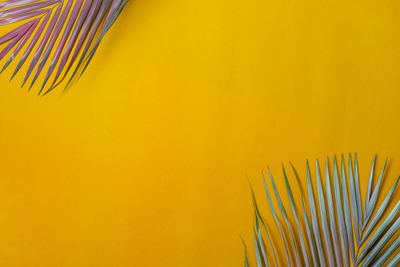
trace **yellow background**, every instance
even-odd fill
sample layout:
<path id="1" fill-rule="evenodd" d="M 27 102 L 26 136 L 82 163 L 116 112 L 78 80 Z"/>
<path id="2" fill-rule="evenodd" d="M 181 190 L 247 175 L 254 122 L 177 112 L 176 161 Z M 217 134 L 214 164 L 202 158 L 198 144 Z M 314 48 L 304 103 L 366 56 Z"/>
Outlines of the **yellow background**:
<path id="1" fill-rule="evenodd" d="M 62 98 L 59 90 L 43 98 L 18 87 L 24 75 L 19 75 L 15 82 L 7 83 L 11 70 L 0 77 L 0 266 L 241 266 L 243 262 L 242 236 L 252 251 L 252 206 L 246 174 L 253 184 L 263 210 L 266 209 L 260 173 L 268 164 L 282 186 L 280 163 L 292 161 L 304 180 L 305 160 L 358 151 L 364 192 L 368 170 L 373 154 L 378 152 L 378 166 L 382 166 L 384 156 L 389 156 L 392 163 L 384 184 L 385 191 L 400 172 L 400 74 L 400 3 L 394 0 L 371 1 L 223 0 L 131 0 L 112 30 L 107 36 L 83 79 Z"/>

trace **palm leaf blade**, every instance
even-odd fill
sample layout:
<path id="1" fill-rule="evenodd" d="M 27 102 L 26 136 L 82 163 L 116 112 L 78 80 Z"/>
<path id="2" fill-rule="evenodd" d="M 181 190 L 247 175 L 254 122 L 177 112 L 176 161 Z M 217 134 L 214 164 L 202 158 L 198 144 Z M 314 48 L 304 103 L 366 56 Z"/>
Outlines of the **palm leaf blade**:
<path id="1" fill-rule="evenodd" d="M 376 225 L 381 218 L 389 203 L 396 187 L 397 187 L 400 177 L 396 180 L 396 181 L 392 188 L 388 194 L 370 223 L 365 231 L 363 238 L 361 241 L 361 242 L 360 246 L 364 244 L 365 241 Z"/>
<path id="2" fill-rule="evenodd" d="M 318 262 L 317 253 L 315 246 L 310 224 L 309 220 L 305 206 L 304 200 L 303 193 L 301 189 L 300 181 L 294 168 L 292 164 L 290 163 L 291 166 L 295 176 L 300 192 L 302 206 L 304 223 L 306 227 L 306 231 L 308 240 L 313 262 L 315 266 L 318 266 Z"/>
<path id="3" fill-rule="evenodd" d="M 299 266 L 301 265 L 300 262 L 297 245 L 295 239 L 295 237 L 293 233 L 292 228 L 288 220 L 287 214 L 283 205 L 277 189 L 273 178 L 271 173 L 269 169 L 268 169 L 270 180 L 272 184 L 276 199 L 278 203 L 278 205 L 282 215 L 283 215 L 286 225 L 289 230 L 291 236 L 295 254 L 296 265 Z"/>
<path id="4" fill-rule="evenodd" d="M 381 224 L 372 236 L 360 254 L 358 258 L 357 264 L 358 264 L 366 257 L 369 252 L 373 247 L 382 234 L 394 219 L 396 216 L 400 208 L 400 200 Z"/>
<path id="5" fill-rule="evenodd" d="M 256 212 L 255 213 L 256 228 L 257 238 L 259 242 L 259 248 L 263 257 L 263 261 L 268 265 L 268 262 L 266 254 L 266 250 L 264 244 L 263 237 L 262 237 L 260 229 L 259 224 L 258 218 Z"/>
<path id="6" fill-rule="evenodd" d="M 0 59 L 11 52 L 10 56 L 3 68 L 2 72 L 9 66 L 17 55 L 26 44 L 33 34 L 35 34 L 18 63 L 10 80 L 13 79 L 26 62 L 30 54 L 35 51 L 24 78 L 21 87 L 26 83 L 30 76 L 34 73 L 29 90 L 34 86 L 40 75 L 44 72 L 45 76 L 39 92 L 41 94 L 50 78 L 54 75 L 50 87 L 43 95 L 47 94 L 58 86 L 66 77 L 81 52 L 81 58 L 68 82 L 67 87 L 83 65 L 83 69 L 80 73 L 79 77 L 83 74 L 99 46 L 101 41 L 120 15 L 128 0 L 27 0 L 11 0 L 0 3 L 0 26 L 28 20 L 22 27 L 20 26 L 1 37 L 2 43 L 7 41 L 11 42 L 0 52 Z"/>
<path id="7" fill-rule="evenodd" d="M 63 70 L 69 58 L 77 38 L 82 29 L 84 23 L 91 8 L 92 4 L 92 0 L 86 0 L 84 3 L 83 7 L 75 26 L 67 45 L 64 53 L 63 54 L 61 61 L 54 79 L 50 89 L 48 90 L 52 90 L 54 85 L 57 81 Z M 76 50 L 77 48 L 79 52 L 79 44 L 78 44 Z M 71 59 L 72 63 L 74 59 Z"/>
<path id="8" fill-rule="evenodd" d="M 375 207 L 376 202 L 378 197 L 381 185 L 382 179 L 386 168 L 387 162 L 387 158 L 386 160 L 383 169 L 381 172 L 381 173 L 376 186 L 372 194 L 371 198 L 369 202 L 368 209 L 364 212 L 366 212 L 365 217 L 365 222 L 364 228 L 365 228 L 367 223 L 368 223 L 371 216 Z"/>
<path id="9" fill-rule="evenodd" d="M 254 231 L 254 239 L 255 247 L 256 255 L 257 265 L 258 267 L 262 267 L 262 264 L 260 254 L 258 241 L 255 230 Z"/>
<path id="10" fill-rule="evenodd" d="M 255 196 L 255 195 L 250 183 L 249 183 L 252 195 L 253 205 L 256 215 L 256 223 L 257 221 L 258 223 L 257 218 L 259 218 L 267 235 L 269 242 L 274 258 L 276 266 L 278 266 L 278 264 L 275 252 L 274 247 L 271 240 L 268 230 L 260 213 Z"/>
<path id="11" fill-rule="evenodd" d="M 353 173 L 352 164 L 351 154 L 349 154 L 348 173 L 349 187 L 351 200 L 352 206 L 351 208 L 353 221 L 354 225 L 355 237 L 356 235 L 357 246 L 359 246 L 360 240 L 359 226 L 358 207 L 358 200 L 356 196 L 356 189 L 355 189 Z"/>
<path id="12" fill-rule="evenodd" d="M 400 227 L 400 217 L 399 217 L 388 230 L 383 236 L 377 244 L 373 247 L 371 251 L 367 256 L 365 260 L 362 265 L 362 267 L 370 266 L 370 265 L 375 258 L 382 250 L 389 240 L 390 240 Z"/>
<path id="13" fill-rule="evenodd" d="M 296 209 L 294 203 L 292 192 L 288 181 L 284 167 L 282 166 L 285 183 L 289 198 L 292 210 L 296 223 L 300 239 L 300 243 L 302 248 L 303 258 L 304 261 L 306 266 L 310 266 L 309 260 L 308 257 L 307 250 L 299 220 Z"/>
<path id="14" fill-rule="evenodd" d="M 35 29 L 39 22 L 39 20 L 37 19 L 35 20 L 34 20 L 26 33 L 26 34 L 23 35 L 22 39 L 19 43 L 18 45 L 8 59 L 6 63 L 0 73 L 2 73 L 8 66 L 18 54 L 26 43 L 33 33 Z"/>
<path id="15" fill-rule="evenodd" d="M 339 223 L 339 230 L 341 238 L 341 242 L 342 252 L 344 260 L 345 266 L 349 266 L 349 252 L 347 235 L 343 212 L 342 203 L 340 192 L 341 192 L 339 182 L 337 166 L 336 157 L 334 157 L 334 165 L 333 174 L 334 182 L 334 186 L 336 209 L 337 218 Z"/>
<path id="16" fill-rule="evenodd" d="M 86 60 L 86 63 L 79 77 L 81 77 L 85 71 L 92 59 L 99 46 L 100 43 L 104 37 L 121 13 L 123 8 L 127 4 L 128 0 L 115 0 L 115 2 L 113 2 L 113 6 L 111 8 L 112 11 L 109 12 L 108 16 L 105 21 L 105 24 L 94 46 L 85 60 Z M 120 5 L 114 5 L 114 3 L 118 3 Z"/>
<path id="17" fill-rule="evenodd" d="M 299 247 L 305 266 L 360 266 L 364 267 L 371 266 L 382 266 L 391 258 L 387 266 L 394 266 L 400 262 L 400 254 L 398 250 L 400 246 L 400 237 L 396 237 L 395 241 L 390 240 L 400 231 L 400 217 L 397 216 L 400 209 L 400 202 L 399 200 L 386 217 L 382 218 L 389 204 L 400 181 L 400 177 L 398 177 L 373 216 L 387 164 L 386 160 L 375 187 L 372 186 L 376 155 L 373 160 L 369 176 L 370 192 L 365 195 L 368 202 L 363 212 L 360 192 L 357 154 L 354 159 L 354 171 L 352 158 L 350 153 L 348 160 L 348 169 L 346 173 L 344 156 L 341 155 L 340 177 L 336 156 L 333 161 L 333 184 L 334 194 L 332 194 L 328 159 L 326 160 L 325 173 L 325 195 L 323 187 L 318 160 L 316 160 L 316 176 L 317 200 L 314 196 L 310 167 L 306 160 L 306 178 L 308 201 L 306 208 L 299 178 L 292 164 L 291 164 L 299 189 L 303 212 L 303 221 L 297 212 L 292 190 L 284 166 L 282 165 L 283 175 L 291 209 L 296 224 L 301 246 L 297 247 L 295 234 L 292 229 L 289 218 L 270 170 L 268 169 L 270 180 L 281 215 L 285 221 L 286 227 L 280 224 L 263 172 L 262 177 L 267 195 L 268 204 L 280 233 L 284 245 L 287 265 L 291 264 L 290 247 L 286 241 L 285 232 L 289 232 L 293 242 L 293 247 L 296 258 L 296 266 L 302 265 L 297 254 Z M 267 265 L 267 252 L 260 229 L 258 216 L 266 231 L 277 266 L 274 247 L 270 239 L 265 223 L 261 217 L 256 203 L 254 193 L 252 189 L 253 201 L 255 208 L 256 225 L 254 230 L 258 256 L 262 264 Z M 306 237 L 303 236 L 301 223 L 304 223 L 306 230 Z M 324 243 L 322 243 L 319 227 L 322 228 Z M 308 259 L 308 248 L 312 257 L 312 263 Z M 311 214 L 311 223 L 309 222 L 307 208 Z M 336 226 L 337 222 L 339 226 L 339 232 Z M 361 228 L 365 227 L 365 231 Z"/>
<path id="18" fill-rule="evenodd" d="M 57 40 L 66 21 L 70 10 L 72 6 L 73 2 L 72 0 L 68 0 L 68 1 L 61 14 L 53 31 L 48 44 L 39 63 L 39 65 L 37 69 L 33 79 L 31 83 L 30 89 L 32 88 L 43 69 Z M 44 88 L 40 88 L 39 95 L 42 90 Z"/>
<path id="19" fill-rule="evenodd" d="M 318 218 L 317 217 L 315 203 L 314 199 L 312 186 L 311 182 L 309 166 L 308 162 L 308 160 L 306 164 L 307 168 L 307 183 L 308 193 L 309 205 L 311 212 L 311 220 L 313 228 L 314 236 L 314 237 L 316 241 L 319 260 L 321 266 L 325 266 L 326 265 L 324 251 L 320 237 Z"/>
<path id="20" fill-rule="evenodd" d="M 400 262 L 400 253 L 398 253 L 387 265 L 387 267 L 393 267 L 398 266 L 398 265 Z"/>
<path id="21" fill-rule="evenodd" d="M 82 49 L 84 45 L 84 43 L 88 36 L 91 30 L 91 27 L 99 12 L 101 5 L 102 7 L 102 2 L 98 1 L 94 1 L 94 2 L 90 7 L 89 13 L 87 15 L 85 19 L 84 24 L 81 30 L 80 31 L 78 40 L 73 54 L 71 58 L 67 68 L 63 76 L 54 87 L 56 86 L 63 81 L 69 72 L 76 59 L 77 58 L 79 53 Z M 86 53 L 82 53 L 83 59 Z M 90 45 L 91 42 L 87 41 L 89 42 L 86 43 Z M 62 65 L 64 64 L 60 64 L 60 66 Z"/>
<path id="22" fill-rule="evenodd" d="M 339 238 L 335 219 L 335 211 L 334 211 L 332 195 L 330 181 L 329 168 L 328 163 L 328 159 L 326 159 L 326 169 L 325 167 L 326 173 L 326 192 L 328 208 L 330 219 L 330 227 L 333 241 L 335 254 L 336 262 L 338 266 L 342 266 L 343 265 L 342 258 L 340 250 Z"/>
<path id="23" fill-rule="evenodd" d="M 374 171 L 376 158 L 376 155 L 374 155 L 373 161 L 371 167 L 369 178 L 367 191 L 365 199 L 364 211 L 367 211 L 369 206 L 370 197 L 372 188 L 372 183 Z M 362 232 L 365 228 L 366 220 L 366 216 L 364 213 L 364 219 L 362 227 Z"/>
<path id="24" fill-rule="evenodd" d="M 48 12 L 41 23 L 34 36 L 24 53 L 19 62 L 10 80 L 12 80 L 24 64 L 26 61 L 29 55 L 30 55 L 38 41 L 47 24 L 47 23 L 51 16 L 51 12 Z"/>
<path id="25" fill-rule="evenodd" d="M 106 15 L 111 2 L 106 0 L 107 1 L 102 1 L 101 6 L 98 6 L 97 9 L 92 10 L 96 10 L 95 15 L 94 21 L 89 34 L 89 29 L 87 28 L 88 32 L 85 34 L 88 34 L 86 44 L 79 61 L 75 68 L 75 69 L 68 82 L 67 83 L 66 87 L 71 83 L 77 73 L 78 73 L 79 69 L 84 62 L 87 55 L 93 42 L 94 38 L 100 27 L 101 23 Z M 85 36 L 81 34 L 81 38 L 85 38 Z M 72 62 L 71 60 L 70 67 L 72 66 Z M 77 54 L 80 51 L 76 51 Z"/>
<path id="26" fill-rule="evenodd" d="M 68 20 L 66 20 L 66 26 L 63 32 L 63 34 L 57 48 L 56 47 L 55 53 L 49 67 L 44 81 L 40 90 L 39 89 L 39 94 L 41 93 L 48 80 L 50 76 L 54 70 L 58 62 L 65 45 L 66 45 L 67 39 L 69 38 L 72 28 L 74 25 L 75 21 L 77 18 L 81 7 L 83 2 L 83 0 L 77 0 L 74 6 L 70 15 L 69 16 Z M 74 40 L 72 36 L 69 40 L 74 42 Z M 68 54 L 67 50 L 64 54 L 64 55 L 68 55 Z M 80 25 L 76 24 L 77 28 Z"/>
<path id="27" fill-rule="evenodd" d="M 348 197 L 348 193 L 346 179 L 346 175 L 344 163 L 344 158 L 342 154 L 341 161 L 341 177 L 342 187 L 341 185 L 344 211 L 345 222 L 348 241 L 348 243 L 350 248 L 350 252 L 352 259 L 353 264 L 355 261 L 355 252 L 354 245 L 353 232 L 351 219 L 350 210 L 350 205 Z"/>
<path id="28" fill-rule="evenodd" d="M 319 167 L 318 160 L 316 160 L 316 169 L 317 189 L 318 197 L 320 210 L 320 214 L 322 222 L 321 222 L 324 235 L 325 245 L 327 251 L 328 261 L 330 266 L 334 266 L 335 264 L 334 257 L 333 259 L 334 254 L 332 249 L 331 240 L 329 229 L 327 216 L 326 214 L 325 203 L 322 184 L 321 180 Z"/>
<path id="29" fill-rule="evenodd" d="M 262 175 L 262 176 L 264 183 L 265 190 L 267 195 L 268 203 L 269 205 L 275 221 L 278 226 L 280 233 L 282 239 L 284 244 L 285 252 L 288 266 L 292 266 L 289 254 L 288 248 L 283 231 L 280 223 L 275 210 L 268 188 L 266 184 L 265 178 L 263 174 Z"/>
<path id="30" fill-rule="evenodd" d="M 374 262 L 373 266 L 379 267 L 377 266 L 382 266 L 386 261 L 396 250 L 400 245 L 400 237 L 396 239 L 389 248 L 387 248 L 383 254 Z"/>
<path id="31" fill-rule="evenodd" d="M 363 218 L 362 207 L 361 193 L 359 179 L 358 162 L 357 153 L 355 153 L 354 166 L 354 173 L 355 185 L 356 201 L 358 217 L 358 227 L 361 231 L 362 227 L 362 222 Z M 361 233 L 360 232 L 359 235 L 359 239 L 361 235 Z M 351 153 L 349 157 L 351 158 Z"/>

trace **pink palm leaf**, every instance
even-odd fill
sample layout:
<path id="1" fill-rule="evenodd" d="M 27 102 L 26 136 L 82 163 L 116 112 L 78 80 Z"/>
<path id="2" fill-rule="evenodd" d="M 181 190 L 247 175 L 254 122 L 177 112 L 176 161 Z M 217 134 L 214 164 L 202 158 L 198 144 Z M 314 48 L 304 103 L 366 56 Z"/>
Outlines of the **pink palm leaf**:
<path id="1" fill-rule="evenodd" d="M 0 37 L 0 44 L 7 44 L 0 52 L 0 60 L 9 55 L 8 59 L 1 71 L 2 72 L 9 66 L 22 50 L 24 51 L 11 78 L 12 80 L 33 52 L 33 55 L 21 87 L 25 85 L 29 78 L 34 74 L 30 84 L 29 91 L 33 86 L 42 72 L 46 73 L 38 95 L 45 95 L 54 89 L 64 80 L 68 79 L 67 86 L 76 78 L 81 77 L 94 55 L 104 37 L 121 13 L 128 0 L 10 0 L 0 1 L 0 26 L 12 24 L 17 25 L 14 29 Z M 52 82 L 48 83 L 53 74 Z M 48 89 L 43 91 L 49 83 Z M 45 65 L 49 62 L 48 68 Z"/>

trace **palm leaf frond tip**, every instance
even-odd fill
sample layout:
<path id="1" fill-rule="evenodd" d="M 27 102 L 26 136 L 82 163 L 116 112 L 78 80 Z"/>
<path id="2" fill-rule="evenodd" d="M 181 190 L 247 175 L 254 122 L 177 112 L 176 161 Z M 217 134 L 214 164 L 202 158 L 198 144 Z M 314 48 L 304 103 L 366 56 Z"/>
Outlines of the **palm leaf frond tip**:
<path id="1" fill-rule="evenodd" d="M 6 0 L 0 1 L 0 26 L 15 25 L 14 29 L 0 37 L 0 44 L 6 44 L 0 53 L 0 60 L 9 55 L 8 59 L 1 71 L 2 72 L 20 55 L 19 61 L 10 80 L 14 77 L 30 58 L 30 62 L 21 87 L 25 84 L 34 72 L 29 88 L 31 89 L 43 71 L 47 69 L 39 94 L 46 95 L 68 77 L 67 87 L 75 78 L 81 77 L 93 57 L 103 38 L 117 19 L 129 0 Z M 45 92 L 44 89 L 53 74 L 52 82 Z"/>
<path id="2" fill-rule="evenodd" d="M 394 183 L 380 205 L 377 204 L 385 174 L 387 164 L 386 160 L 375 186 L 373 185 L 376 156 L 373 160 L 368 182 L 368 187 L 364 204 L 362 203 L 357 154 L 353 159 L 350 153 L 347 166 L 343 154 L 339 163 L 334 156 L 332 175 L 330 171 L 328 157 L 325 164 L 325 188 L 317 159 L 315 165 L 316 192 L 314 196 L 312 173 L 307 160 L 306 165 L 306 183 L 307 193 L 303 195 L 301 183 L 294 168 L 291 164 L 300 194 L 302 214 L 298 212 L 295 198 L 285 169 L 282 164 L 284 182 L 289 201 L 285 206 L 281 196 L 284 191 L 279 191 L 272 174 L 268 168 L 269 182 L 272 187 L 272 192 L 262 172 L 262 177 L 267 197 L 268 205 L 274 221 L 280 237 L 274 242 L 273 237 L 268 230 L 267 223 L 263 217 L 257 204 L 253 189 L 251 188 L 254 210 L 255 225 L 254 229 L 255 263 L 256 267 L 271 266 L 363 266 L 395 266 L 400 263 L 400 239 L 399 235 L 400 223 L 400 201 L 384 216 L 398 184 L 400 176 Z M 248 250 L 245 246 L 245 266 L 250 266 L 251 260 L 248 256 Z M 283 252 L 275 245 L 279 242 L 283 245 Z M 264 244 L 264 232 L 269 242 Z M 291 217 L 294 221 L 297 227 L 292 227 Z M 260 221 L 263 228 L 263 234 L 260 228 Z M 333 187 L 333 193 L 331 189 L 331 183 Z"/>

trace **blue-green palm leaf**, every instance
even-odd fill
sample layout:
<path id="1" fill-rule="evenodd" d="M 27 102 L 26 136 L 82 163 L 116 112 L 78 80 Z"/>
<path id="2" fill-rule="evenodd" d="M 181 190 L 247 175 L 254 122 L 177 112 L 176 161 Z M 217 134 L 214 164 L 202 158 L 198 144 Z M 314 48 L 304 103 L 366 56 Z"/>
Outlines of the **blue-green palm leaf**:
<path id="1" fill-rule="evenodd" d="M 253 190 L 252 192 L 255 209 L 256 226 L 254 232 L 257 266 L 286 266 L 295 262 L 297 266 L 397 266 L 400 262 L 400 238 L 398 234 L 400 227 L 400 219 L 398 215 L 400 208 L 400 199 L 385 218 L 384 215 L 394 194 L 400 178 L 394 181 L 392 187 L 383 199 L 382 203 L 378 204 L 378 196 L 382 193 L 381 189 L 387 164 L 386 160 L 375 186 L 373 186 L 376 157 L 374 157 L 370 173 L 367 192 L 364 205 L 362 201 L 359 182 L 358 161 L 356 154 L 353 161 L 350 154 L 347 167 L 342 154 L 340 166 L 334 156 L 332 176 L 329 169 L 328 158 L 325 165 L 325 191 L 322 181 L 318 159 L 316 163 L 315 181 L 307 162 L 306 182 L 308 201 L 304 199 L 301 188 L 301 184 L 296 172 L 292 166 L 300 193 L 303 214 L 298 214 L 293 193 L 286 171 L 283 166 L 283 176 L 290 203 L 284 203 L 280 196 L 284 191 L 279 191 L 271 172 L 269 172 L 270 180 L 277 204 L 276 208 L 264 177 L 263 178 L 269 206 L 284 244 L 284 251 L 280 252 L 278 248 L 273 246 L 272 237 L 267 233 L 270 246 L 264 246 L 262 234 L 259 230 L 259 219 L 262 215 L 256 202 Z M 287 207 L 291 209 L 297 227 L 292 228 L 289 218 L 290 214 L 286 212 Z M 267 260 L 268 249 L 271 249 L 275 258 L 275 262 Z M 286 261 L 280 262 L 276 260 L 275 254 L 286 255 Z M 286 224 L 281 224 L 277 214 L 278 209 Z M 245 265 L 249 266 L 247 249 L 245 249 Z M 313 179 L 316 184 L 317 192 L 314 198 Z M 291 241 L 285 239 L 285 235 L 289 235 Z M 266 228 L 266 222 L 262 219 L 262 223 Z M 306 230 L 306 235 L 303 234 L 303 226 Z M 311 215 L 311 223 L 309 219 L 308 211 Z M 300 239 L 300 246 L 295 242 Z M 333 192 L 330 190 L 333 183 Z"/>

